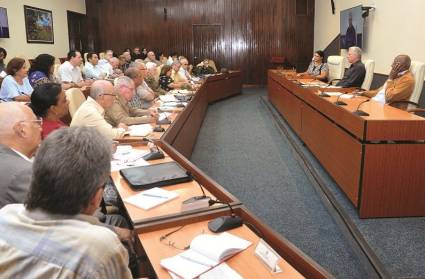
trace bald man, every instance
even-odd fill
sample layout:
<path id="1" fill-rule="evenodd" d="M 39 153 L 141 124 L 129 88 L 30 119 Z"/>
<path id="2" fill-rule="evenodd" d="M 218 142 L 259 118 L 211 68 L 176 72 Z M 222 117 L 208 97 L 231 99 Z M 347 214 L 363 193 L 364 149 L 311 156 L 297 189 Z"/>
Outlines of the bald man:
<path id="1" fill-rule="evenodd" d="M 0 208 L 7 204 L 16 203 L 23 203 L 29 190 L 32 171 L 32 163 L 31 159 L 41 141 L 41 120 L 38 120 L 30 108 L 22 103 L 12 102 L 0 103 L 0 159 L 2 163 L 0 170 Z"/>
<path id="2" fill-rule="evenodd" d="M 125 124 L 119 123 L 114 127 L 109 124 L 104 118 L 105 110 L 109 109 L 113 104 L 116 97 L 113 86 L 109 81 L 101 80 L 97 80 L 91 85 L 90 95 L 87 99 L 78 109 L 73 116 L 70 126 L 81 126 L 94 127 L 102 134 L 109 139 L 119 138 L 123 136 L 128 127 Z"/>
<path id="3" fill-rule="evenodd" d="M 405 101 L 409 100 L 414 88 L 415 82 L 413 74 L 410 72 L 411 58 L 407 55 L 397 55 L 392 64 L 392 68 L 389 75 L 388 79 L 383 86 L 375 90 L 367 91 L 362 94 L 368 97 L 383 104 L 392 102 L 397 101 Z"/>
<path id="4" fill-rule="evenodd" d="M 149 51 L 147 54 L 147 56 L 144 61 L 146 63 L 150 62 L 154 63 L 158 66 L 162 65 L 161 64 L 161 62 L 156 59 L 156 56 L 154 52 L 153 51 Z"/>

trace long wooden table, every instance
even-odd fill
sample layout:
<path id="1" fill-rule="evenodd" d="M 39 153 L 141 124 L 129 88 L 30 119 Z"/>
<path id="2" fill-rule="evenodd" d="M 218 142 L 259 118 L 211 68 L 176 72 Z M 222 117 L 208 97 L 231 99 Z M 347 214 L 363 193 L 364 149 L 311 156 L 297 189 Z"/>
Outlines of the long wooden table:
<path id="1" fill-rule="evenodd" d="M 318 88 L 304 88 L 277 71 L 270 70 L 268 77 L 268 98 L 337 183 L 358 210 L 360 218 L 382 217 L 425 216 L 425 173 L 422 166 L 422 160 L 425 156 L 425 119 L 387 105 L 383 105 L 372 100 L 361 105 L 360 109 L 371 115 L 364 117 L 352 114 L 366 97 L 358 97 L 351 99 L 339 99 L 345 102 L 347 106 L 338 106 L 333 103 L 338 99 L 334 96 L 328 98 L 320 97 Z"/>
<path id="2" fill-rule="evenodd" d="M 133 226 L 139 237 L 139 241 L 136 248 L 140 256 L 145 256 L 148 260 L 143 269 L 144 275 L 150 278 L 169 278 L 168 273 L 160 267 L 159 262 L 163 258 L 177 254 L 179 251 L 160 243 L 159 237 L 177 226 L 186 225 L 183 231 L 171 237 L 178 237 L 178 242 L 187 245 L 198 231 L 207 231 L 206 223 L 216 217 L 230 214 L 228 205 L 217 205 L 195 211 L 181 212 L 180 208 L 182 200 L 202 194 L 198 184 L 203 186 L 208 196 L 231 204 L 236 214 L 244 220 L 245 226 L 229 231 L 251 241 L 255 244 L 247 250 L 235 256 L 228 261 L 229 265 L 246 278 L 333 278 L 330 274 L 289 242 L 277 234 L 241 205 L 239 200 L 194 165 L 189 159 L 209 103 L 217 101 L 241 93 L 241 72 L 232 72 L 228 74 L 217 75 L 209 77 L 198 90 L 186 108 L 172 118 L 172 123 L 166 127 L 165 133 L 155 133 L 154 138 L 158 139 L 157 144 L 164 151 L 166 158 L 150 162 L 154 164 L 174 160 L 191 173 L 194 178 L 193 182 L 167 186 L 163 189 L 177 191 L 180 197 L 156 208 L 146 211 L 124 202 L 124 207 Z M 282 273 L 272 275 L 252 252 L 259 240 L 261 236 L 283 259 L 279 261 Z M 117 171 L 111 175 L 122 199 L 138 193 L 130 188 L 127 183 Z M 139 149 L 147 149 L 147 145 L 141 145 L 141 139 L 136 137 L 131 138 L 127 137 L 122 142 L 137 144 Z"/>

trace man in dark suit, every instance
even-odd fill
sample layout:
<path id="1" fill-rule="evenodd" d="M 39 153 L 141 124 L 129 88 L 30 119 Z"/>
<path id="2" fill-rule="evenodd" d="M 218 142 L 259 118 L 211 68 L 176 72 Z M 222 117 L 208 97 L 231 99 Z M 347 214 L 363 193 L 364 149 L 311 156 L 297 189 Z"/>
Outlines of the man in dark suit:
<path id="1" fill-rule="evenodd" d="M 364 80 L 366 74 L 366 70 L 364 65 L 361 60 L 362 50 L 358 47 L 354 46 L 349 48 L 347 58 L 348 62 L 352 65 L 345 71 L 343 78 L 335 85 L 343 87 L 361 87 Z"/>
<path id="2" fill-rule="evenodd" d="M 38 120 L 30 108 L 22 103 L 12 102 L 7 103 L 0 103 L 0 159 L 2 163 L 0 170 L 0 204 L 0 208 L 7 204 L 14 203 L 23 203 L 29 190 L 30 183 L 32 172 L 32 165 L 31 158 L 36 150 L 41 141 L 41 120 Z"/>

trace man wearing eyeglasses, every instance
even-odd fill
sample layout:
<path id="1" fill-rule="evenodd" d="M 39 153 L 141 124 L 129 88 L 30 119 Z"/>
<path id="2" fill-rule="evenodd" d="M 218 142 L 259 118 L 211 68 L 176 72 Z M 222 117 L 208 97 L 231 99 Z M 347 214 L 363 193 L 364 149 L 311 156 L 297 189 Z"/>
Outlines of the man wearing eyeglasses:
<path id="1" fill-rule="evenodd" d="M 10 102 L 6 103 L 0 103 L 0 159 L 2 163 L 0 170 L 0 208 L 7 204 L 16 203 L 23 203 L 28 192 L 31 179 L 32 169 L 32 157 L 41 141 L 41 120 L 37 119 L 31 109 L 27 106 L 21 103 L 15 102 Z"/>

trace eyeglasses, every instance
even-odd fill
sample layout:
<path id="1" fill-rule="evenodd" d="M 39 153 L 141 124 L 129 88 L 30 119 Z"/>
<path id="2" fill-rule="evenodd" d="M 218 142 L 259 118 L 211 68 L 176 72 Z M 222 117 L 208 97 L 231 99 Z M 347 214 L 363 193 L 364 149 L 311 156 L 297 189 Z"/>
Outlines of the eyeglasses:
<path id="1" fill-rule="evenodd" d="M 111 96 L 115 96 L 113 97 L 117 96 L 115 94 L 103 93 L 105 94 L 101 94 L 101 96 L 104 95 Z"/>
<path id="2" fill-rule="evenodd" d="M 185 247 L 177 246 L 175 242 L 175 241 L 170 240 L 166 239 L 173 234 L 181 230 L 186 226 L 184 225 L 176 229 L 161 236 L 160 237 L 160 243 L 161 243 L 168 246 L 178 250 L 182 250 L 182 251 L 186 250 L 190 248 L 190 245 L 184 246 Z M 200 233 L 203 234 L 205 233 L 204 230 Z"/>

